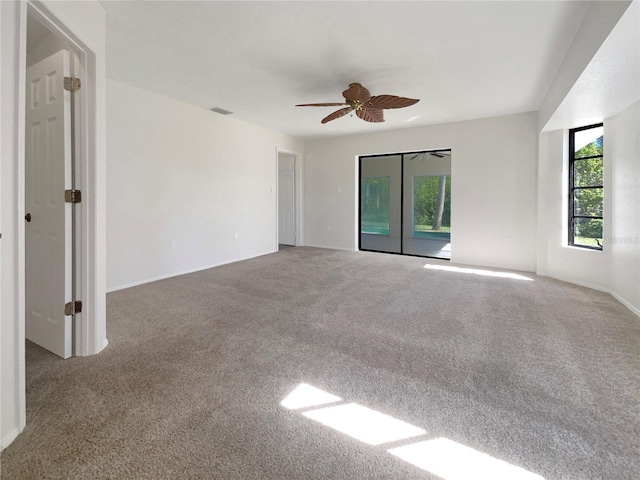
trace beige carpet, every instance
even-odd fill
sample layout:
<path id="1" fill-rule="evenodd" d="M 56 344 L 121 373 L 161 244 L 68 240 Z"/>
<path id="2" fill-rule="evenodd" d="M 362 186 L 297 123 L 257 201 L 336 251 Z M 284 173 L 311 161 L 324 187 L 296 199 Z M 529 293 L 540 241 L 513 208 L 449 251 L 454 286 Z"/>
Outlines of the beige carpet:
<path id="1" fill-rule="evenodd" d="M 289 247 L 271 255 L 112 293 L 108 297 L 108 349 L 98 356 L 62 361 L 30 343 L 27 347 L 27 428 L 2 455 L 2 480 L 21 479 L 466 479 L 487 478 L 488 472 L 508 471 L 507 480 L 637 479 L 640 471 L 640 320 L 607 294 L 524 273 L 531 280 L 423 268 L 434 261 L 419 258 Z M 290 409 L 280 404 L 304 383 L 342 399 L 336 405 L 356 405 L 390 416 L 423 432 L 416 436 L 374 444 L 317 421 L 331 409 L 320 406 Z M 361 426 L 378 435 L 385 432 L 369 415 Z M 389 453 L 395 448 L 417 451 L 417 461 Z M 452 458 L 429 448 L 450 447 Z M 466 475 L 458 469 L 466 464 L 477 469 Z M 356 416 L 348 414 L 337 423 L 349 424 Z M 487 460 L 495 467 L 474 467 Z"/>

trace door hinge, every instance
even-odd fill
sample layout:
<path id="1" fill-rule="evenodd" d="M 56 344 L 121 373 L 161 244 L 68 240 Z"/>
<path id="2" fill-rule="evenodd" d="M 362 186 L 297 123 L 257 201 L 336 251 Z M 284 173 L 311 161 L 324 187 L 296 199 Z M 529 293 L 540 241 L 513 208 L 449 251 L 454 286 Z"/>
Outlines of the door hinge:
<path id="1" fill-rule="evenodd" d="M 75 301 L 73 302 L 69 302 L 65 304 L 65 316 L 69 316 L 77 314 L 82 312 L 82 302 L 80 301 Z"/>
<path id="2" fill-rule="evenodd" d="M 71 77 L 64 77 L 64 89 L 71 92 L 75 92 L 81 88 L 81 82 L 79 78 Z"/>
<path id="3" fill-rule="evenodd" d="M 81 191 L 79 190 L 65 190 L 65 202 L 68 203 L 73 203 L 73 204 L 82 202 L 81 201 Z"/>

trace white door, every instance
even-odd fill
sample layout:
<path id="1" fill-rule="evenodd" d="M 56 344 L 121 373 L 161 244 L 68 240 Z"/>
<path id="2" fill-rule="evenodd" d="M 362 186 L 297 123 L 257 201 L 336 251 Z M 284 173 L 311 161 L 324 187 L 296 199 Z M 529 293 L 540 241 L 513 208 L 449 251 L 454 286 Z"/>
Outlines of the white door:
<path id="1" fill-rule="evenodd" d="M 295 157 L 287 155 L 279 155 L 278 160 L 278 212 L 279 244 L 291 245 L 295 245 Z"/>
<path id="2" fill-rule="evenodd" d="M 71 132 L 70 93 L 64 89 L 64 76 L 70 76 L 70 53 L 63 50 L 27 69 L 26 108 L 25 208 L 25 316 L 26 338 L 61 357 L 68 358 L 72 353 L 72 316 L 65 316 L 65 304 L 72 301 L 72 204 L 65 202 L 65 189 L 71 189 Z"/>

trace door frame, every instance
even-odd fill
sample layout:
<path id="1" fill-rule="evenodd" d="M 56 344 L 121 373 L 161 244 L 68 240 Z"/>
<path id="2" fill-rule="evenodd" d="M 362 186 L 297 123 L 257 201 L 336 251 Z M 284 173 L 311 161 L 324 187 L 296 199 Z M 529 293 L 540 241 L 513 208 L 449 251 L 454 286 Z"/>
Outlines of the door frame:
<path id="1" fill-rule="evenodd" d="M 25 164 L 26 114 L 25 109 L 26 93 L 24 84 L 26 80 L 26 55 L 27 15 L 31 14 L 34 18 L 62 40 L 70 50 L 72 75 L 82 79 L 82 86 L 75 96 L 74 101 L 75 179 L 75 188 L 83 192 L 83 201 L 75 206 L 73 215 L 74 219 L 75 247 L 73 263 L 75 264 L 74 279 L 77 299 L 83 301 L 83 313 L 91 308 L 89 296 L 94 286 L 94 279 L 91 275 L 91 266 L 88 261 L 86 247 L 93 232 L 89 232 L 87 228 L 92 219 L 89 214 L 93 196 L 88 184 L 88 172 L 94 169 L 95 159 L 91 154 L 89 147 L 91 140 L 87 123 L 91 117 L 89 109 L 92 97 L 95 103 L 95 83 L 90 81 L 91 70 L 88 66 L 91 54 L 87 47 L 58 19 L 41 2 L 29 1 L 21 9 L 21 25 L 19 65 L 19 127 L 18 142 L 19 154 L 17 159 L 16 178 L 18 189 L 18 245 L 24 248 L 19 248 L 19 264 L 18 275 L 20 319 L 24 335 L 25 309 L 25 283 L 26 279 L 25 264 L 25 225 L 20 220 L 24 217 L 25 205 Z M 90 315 L 80 313 L 75 315 L 72 330 L 72 351 L 75 356 L 89 355 L 91 351 L 89 333 L 93 328 L 89 321 Z"/>
<path id="2" fill-rule="evenodd" d="M 104 113 L 104 81 L 104 51 L 96 52 L 82 39 L 78 33 L 41 0 L 29 0 L 20 3 L 18 93 L 18 152 L 15 172 L 18 220 L 24 218 L 25 118 L 26 38 L 27 12 L 31 13 L 35 18 L 68 45 L 74 57 L 73 68 L 74 76 L 81 78 L 82 86 L 75 97 L 75 188 L 82 191 L 81 208 L 75 209 L 76 229 L 75 235 L 76 245 L 76 295 L 83 303 L 83 312 L 75 317 L 75 356 L 88 356 L 102 351 L 108 344 L 106 337 L 106 300 L 105 296 L 106 266 L 104 236 L 104 209 L 105 205 L 104 178 L 104 152 L 98 149 L 105 147 L 104 132 L 105 127 L 101 117 Z M 20 334 L 24 341 L 24 295 L 25 277 L 24 248 L 19 248 L 17 276 Z M 17 246 L 24 246 L 24 222 L 18 221 L 17 236 Z"/>
<path id="3" fill-rule="evenodd" d="M 303 232 L 303 189 L 302 185 L 303 171 L 303 163 L 300 155 L 294 152 L 282 149 L 276 147 L 275 172 L 276 179 L 275 200 L 276 219 L 275 226 L 276 232 L 275 251 L 278 251 L 279 245 L 279 163 L 280 155 L 285 155 L 293 157 L 295 173 L 294 176 L 294 186 L 295 232 L 295 246 L 299 246 L 304 245 Z"/>

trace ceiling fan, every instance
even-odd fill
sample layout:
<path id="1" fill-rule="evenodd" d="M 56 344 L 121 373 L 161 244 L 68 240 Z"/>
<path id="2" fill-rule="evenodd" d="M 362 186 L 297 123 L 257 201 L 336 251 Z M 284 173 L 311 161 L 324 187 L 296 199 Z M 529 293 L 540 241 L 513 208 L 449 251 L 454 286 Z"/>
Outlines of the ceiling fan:
<path id="1" fill-rule="evenodd" d="M 385 95 L 371 96 L 369 90 L 364 87 L 359 83 L 351 83 L 348 89 L 342 92 L 346 101 L 341 103 L 324 103 L 300 104 L 295 106 L 340 106 L 345 107 L 336 111 L 324 118 L 321 122 L 323 124 L 341 117 L 355 110 L 356 115 L 363 120 L 374 123 L 384 122 L 383 109 L 401 108 L 411 106 L 420 100 L 390 95 Z"/>
<path id="2" fill-rule="evenodd" d="M 446 156 L 450 156 L 450 152 L 448 151 L 430 151 L 426 152 L 422 152 L 412 156 L 407 160 L 413 160 L 421 156 L 423 160 L 426 155 L 430 155 L 439 158 L 443 158 Z"/>

